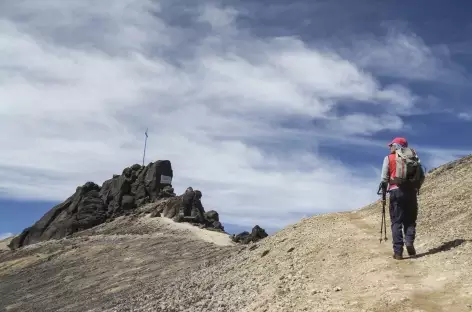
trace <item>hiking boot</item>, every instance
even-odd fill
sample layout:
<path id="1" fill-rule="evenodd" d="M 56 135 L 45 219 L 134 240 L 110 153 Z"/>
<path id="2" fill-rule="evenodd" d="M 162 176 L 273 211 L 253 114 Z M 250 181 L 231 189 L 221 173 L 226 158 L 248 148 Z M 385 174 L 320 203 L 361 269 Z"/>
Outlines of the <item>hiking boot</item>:
<path id="1" fill-rule="evenodd" d="M 416 251 L 413 245 L 409 246 L 406 246 L 407 251 L 409 256 L 413 256 L 412 257 L 416 256 Z"/>
<path id="2" fill-rule="evenodd" d="M 396 260 L 401 260 L 403 259 L 403 255 L 398 253 L 394 253 L 393 258 Z"/>

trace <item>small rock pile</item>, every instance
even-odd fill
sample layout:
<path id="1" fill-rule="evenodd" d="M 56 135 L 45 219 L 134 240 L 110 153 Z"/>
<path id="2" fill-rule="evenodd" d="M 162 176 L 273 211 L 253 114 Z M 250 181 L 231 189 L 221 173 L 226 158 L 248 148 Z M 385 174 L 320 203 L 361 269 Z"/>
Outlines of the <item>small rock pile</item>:
<path id="1" fill-rule="evenodd" d="M 249 244 L 251 242 L 255 243 L 256 242 L 268 236 L 268 235 L 265 230 L 258 225 L 254 226 L 251 232 L 251 233 L 245 231 L 231 237 L 234 242 L 245 244 Z"/>

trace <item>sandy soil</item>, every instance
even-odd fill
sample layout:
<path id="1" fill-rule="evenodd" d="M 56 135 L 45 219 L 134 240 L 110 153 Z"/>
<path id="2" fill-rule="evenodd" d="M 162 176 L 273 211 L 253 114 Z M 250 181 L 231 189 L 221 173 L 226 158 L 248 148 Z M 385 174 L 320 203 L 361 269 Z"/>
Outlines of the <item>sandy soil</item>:
<path id="1" fill-rule="evenodd" d="M 2 240 L 0 240 L 0 251 L 5 250 L 9 250 L 8 245 L 9 244 L 13 237 L 10 237 L 6 238 Z"/>
<path id="2" fill-rule="evenodd" d="M 177 223 L 172 220 L 168 218 L 151 218 L 148 216 L 146 216 L 143 221 L 157 225 L 165 225 L 171 228 L 176 229 L 189 234 L 204 241 L 209 242 L 215 244 L 219 246 L 235 246 L 236 244 L 231 240 L 229 235 L 215 231 L 211 231 L 199 228 L 188 223 Z"/>

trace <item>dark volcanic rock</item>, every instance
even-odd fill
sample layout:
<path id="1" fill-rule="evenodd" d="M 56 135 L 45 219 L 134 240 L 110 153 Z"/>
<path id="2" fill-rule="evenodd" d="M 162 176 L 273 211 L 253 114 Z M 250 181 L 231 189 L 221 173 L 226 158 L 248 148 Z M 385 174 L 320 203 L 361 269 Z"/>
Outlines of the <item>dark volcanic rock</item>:
<path id="1" fill-rule="evenodd" d="M 219 220 L 219 216 L 218 212 L 214 211 L 215 210 L 211 210 L 209 211 L 204 213 L 204 217 L 210 225 L 210 227 L 224 231 L 224 227 L 223 226 Z"/>
<path id="2" fill-rule="evenodd" d="M 193 199 L 191 212 L 190 216 L 198 220 L 198 223 L 203 223 L 204 219 L 204 212 L 205 214 L 204 208 L 201 202 L 202 193 L 196 189 L 195 194 L 195 195 Z"/>
<path id="3" fill-rule="evenodd" d="M 159 199 L 164 198 L 175 197 L 176 195 L 174 191 L 174 188 L 170 186 L 166 186 L 159 192 L 158 197 Z"/>
<path id="4" fill-rule="evenodd" d="M 31 244 L 52 239 L 59 239 L 90 228 L 123 215 L 131 215 L 136 216 L 151 213 L 151 217 L 167 217 L 179 222 L 188 222 L 212 230 L 224 232 L 224 227 L 219 221 L 219 214 L 215 211 L 205 212 L 201 201 L 202 193 L 189 187 L 185 193 L 179 196 L 175 194 L 172 185 L 173 171 L 169 160 L 160 160 L 145 167 L 136 164 L 123 170 L 122 175 L 115 175 L 110 179 L 104 182 L 101 187 L 92 182 L 88 182 L 84 185 L 77 188 L 76 192 L 64 202 L 54 207 L 32 226 L 26 229 L 11 241 L 9 248 L 14 249 Z"/>
<path id="5" fill-rule="evenodd" d="M 211 230 L 224 232 L 224 227 L 219 221 L 219 216 L 217 212 L 213 210 L 205 213 L 201 198 L 202 194 L 199 190 L 194 191 L 190 186 L 184 194 L 170 198 L 166 198 L 159 200 L 154 204 L 150 205 L 150 209 L 145 208 L 145 213 L 151 213 L 151 215 L 160 215 L 163 217 L 171 218 L 176 222 L 185 222 Z M 191 211 L 190 215 L 186 215 L 185 213 L 188 207 L 190 203 Z"/>
<path id="6" fill-rule="evenodd" d="M 124 195 L 122 199 L 121 208 L 124 210 L 130 210 L 135 208 L 136 207 L 135 200 L 134 196 L 128 195 Z"/>
<path id="7" fill-rule="evenodd" d="M 256 242 L 268 236 L 264 229 L 263 229 L 257 225 L 252 229 L 251 233 L 245 231 L 236 235 L 232 235 L 232 240 L 235 242 L 244 244 L 248 244 L 251 242 Z"/>
<path id="8" fill-rule="evenodd" d="M 219 216 L 218 212 L 214 211 L 215 210 L 211 210 L 207 212 L 205 212 L 205 215 L 204 213 L 206 219 L 212 222 L 217 221 L 219 221 Z"/>
<path id="9" fill-rule="evenodd" d="M 14 249 L 41 241 L 61 238 L 78 231 L 89 228 L 104 222 L 106 218 L 106 208 L 101 199 L 99 186 L 92 182 L 87 182 L 84 186 L 78 187 L 75 193 L 64 202 L 54 207 L 32 226 L 26 229 L 18 236 L 13 239 L 9 245 L 11 249 Z"/>
<path id="10" fill-rule="evenodd" d="M 182 209 L 181 213 L 185 216 L 190 216 L 191 214 L 193 200 L 195 196 L 195 193 L 192 187 L 188 187 L 183 195 L 182 200 Z"/>
<path id="11" fill-rule="evenodd" d="M 163 195 L 168 197 L 173 195 L 172 183 L 173 173 L 170 160 L 160 160 L 145 167 L 138 164 L 124 169 L 122 175 L 114 175 L 112 179 L 105 181 L 101 187 L 92 182 L 88 182 L 81 187 L 77 188 L 76 192 L 64 202 L 54 207 L 32 226 L 26 229 L 11 241 L 9 248 L 14 249 L 34 243 L 51 239 L 59 239 L 79 231 L 93 227 L 117 216 L 128 214 L 136 208 L 150 201 L 154 201 Z"/>

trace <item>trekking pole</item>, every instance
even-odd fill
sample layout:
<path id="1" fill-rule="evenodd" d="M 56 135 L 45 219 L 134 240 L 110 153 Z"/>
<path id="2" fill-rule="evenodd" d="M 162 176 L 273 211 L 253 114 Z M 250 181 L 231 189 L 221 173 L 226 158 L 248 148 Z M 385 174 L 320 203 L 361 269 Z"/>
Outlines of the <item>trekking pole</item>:
<path id="1" fill-rule="evenodd" d="M 387 237 L 386 230 L 387 227 L 386 222 L 385 205 L 386 205 L 385 198 L 383 201 L 383 221 L 384 237 L 384 241 L 387 241 Z"/>
<path id="2" fill-rule="evenodd" d="M 382 216 L 380 234 L 380 244 L 382 241 L 382 232 L 384 232 L 384 240 L 387 241 L 386 230 L 386 218 L 385 214 L 386 198 L 386 185 L 385 185 L 382 183 L 380 183 L 378 192 L 377 193 L 378 195 L 382 195 Z"/>

